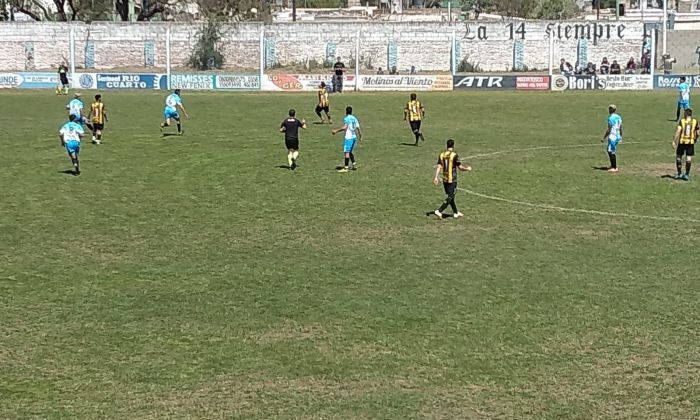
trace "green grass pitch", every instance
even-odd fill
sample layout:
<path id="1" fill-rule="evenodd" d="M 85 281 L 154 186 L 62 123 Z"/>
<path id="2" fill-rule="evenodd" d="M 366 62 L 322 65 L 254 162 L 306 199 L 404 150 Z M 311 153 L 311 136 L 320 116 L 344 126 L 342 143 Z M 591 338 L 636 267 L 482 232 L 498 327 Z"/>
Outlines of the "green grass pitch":
<path id="1" fill-rule="evenodd" d="M 341 161 L 341 135 L 331 136 L 329 126 L 310 125 L 302 134 L 298 171 L 287 171 L 283 137 L 276 131 L 290 106 L 311 123 L 316 94 L 212 94 L 183 92 L 183 100 L 192 118 L 184 124 L 185 135 L 161 138 L 158 130 L 165 93 L 103 93 L 110 118 L 101 147 L 83 142 L 81 177 L 61 173 L 71 167 L 57 136 L 68 98 L 45 92 L 1 92 L 0 101 L 1 150 L 0 191 L 0 419 L 195 418 L 551 418 L 650 418 L 687 419 L 700 417 L 700 258 L 698 254 L 700 182 L 680 182 L 663 177 L 675 174 L 673 136 L 674 93 L 419 93 L 426 107 L 425 143 L 416 148 L 401 113 L 408 94 L 347 94 L 331 96 L 333 116 L 339 123 L 345 104 L 354 106 L 367 142 L 356 150 L 360 170 L 340 175 L 333 170 Z M 424 214 L 440 205 L 443 191 L 430 183 L 436 158 L 448 136 L 457 139 L 456 149 L 475 170 L 460 176 L 460 188 L 532 206 L 458 193 L 457 200 L 465 219 L 438 221 Z M 608 165 L 601 139 L 609 103 L 616 103 L 624 120 L 625 140 L 620 146 L 618 175 L 593 168 Z M 594 213 L 545 209 L 534 206 L 552 206 Z"/>

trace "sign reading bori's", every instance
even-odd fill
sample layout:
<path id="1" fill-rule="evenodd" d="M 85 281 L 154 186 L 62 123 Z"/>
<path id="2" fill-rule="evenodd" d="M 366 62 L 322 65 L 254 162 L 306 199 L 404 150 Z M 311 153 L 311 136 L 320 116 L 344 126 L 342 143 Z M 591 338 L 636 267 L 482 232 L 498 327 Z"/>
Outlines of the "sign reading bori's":
<path id="1" fill-rule="evenodd" d="M 586 39 L 595 41 L 604 40 L 623 40 L 629 38 L 633 39 L 642 37 L 643 30 L 636 31 L 638 25 L 633 22 L 622 23 L 618 22 L 610 23 L 604 23 L 584 21 L 576 22 L 572 21 L 554 22 L 526 22 L 497 23 L 483 24 L 467 23 L 463 39 L 470 40 L 540 40 L 552 38 L 559 40 L 571 40 Z M 630 30 L 639 33 L 630 33 Z"/>

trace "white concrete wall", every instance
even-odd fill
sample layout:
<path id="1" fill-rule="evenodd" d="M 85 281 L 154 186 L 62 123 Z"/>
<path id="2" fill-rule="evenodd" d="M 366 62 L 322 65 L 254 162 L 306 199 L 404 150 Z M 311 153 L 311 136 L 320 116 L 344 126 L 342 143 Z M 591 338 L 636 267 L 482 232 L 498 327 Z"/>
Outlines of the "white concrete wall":
<path id="1" fill-rule="evenodd" d="M 452 25 L 444 23 L 396 22 L 327 23 L 309 22 L 272 24 L 242 23 L 225 26 L 223 49 L 228 69 L 258 69 L 259 35 L 262 30 L 267 39 L 274 40 L 275 62 L 284 67 L 309 60 L 323 62 L 326 57 L 326 44 L 331 42 L 336 44 L 336 54 L 342 56 L 347 64 L 352 64 L 358 32 L 360 37 L 360 54 L 363 71 L 371 61 L 373 67 L 387 67 L 388 45 L 391 39 L 396 42 L 398 53 L 397 67 L 401 70 L 414 66 L 420 71 L 450 71 L 452 36 L 456 34 L 460 58 L 467 57 L 486 71 L 512 70 L 515 41 L 521 39 L 524 49 L 524 64 L 531 69 L 547 69 L 549 53 L 549 35 L 555 38 L 555 64 L 562 57 L 575 63 L 578 37 L 590 37 L 588 48 L 591 61 L 600 62 L 603 56 L 624 61 L 631 56 L 639 57 L 643 28 L 641 22 L 524 22 L 524 31 L 518 31 L 521 22 L 514 22 L 512 38 L 509 23 L 504 21 L 484 22 L 479 23 Z M 155 41 L 155 67 L 165 68 L 165 32 L 170 26 L 172 34 L 172 63 L 174 68 L 184 67 L 197 39 L 197 26 L 192 24 L 155 22 L 143 23 L 56 23 L 20 22 L 0 24 L 0 70 L 23 70 L 27 68 L 26 43 L 32 43 L 34 50 L 33 64 L 36 69 L 54 68 L 61 59 L 69 56 L 69 33 L 71 26 L 76 34 L 76 61 L 78 69 L 83 67 L 86 40 L 95 41 L 95 68 L 104 70 L 118 68 L 144 69 L 144 42 Z"/>

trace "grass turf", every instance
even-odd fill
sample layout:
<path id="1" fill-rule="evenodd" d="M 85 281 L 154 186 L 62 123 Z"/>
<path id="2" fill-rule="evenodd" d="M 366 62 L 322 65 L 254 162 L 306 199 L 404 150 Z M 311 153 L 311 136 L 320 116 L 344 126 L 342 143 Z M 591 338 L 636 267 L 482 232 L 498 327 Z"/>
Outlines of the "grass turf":
<path id="1" fill-rule="evenodd" d="M 56 135 L 68 99 L 43 92 L 1 92 L 0 123 L 3 127 L 0 214 L 0 418 L 417 418 L 697 418 L 700 414 L 700 347 L 697 270 L 699 186 L 662 177 L 675 172 L 672 146 L 674 96 L 660 93 L 440 93 L 419 95 L 426 105 L 425 143 L 411 148 L 412 135 L 401 118 L 405 94 L 346 94 L 332 96 L 333 116 L 337 122 L 346 103 L 354 106 L 367 140 L 356 152 L 361 169 L 347 174 L 334 173 L 341 160 L 341 136 L 332 137 L 328 126 L 311 125 L 302 134 L 299 170 L 288 172 L 282 136 L 276 131 L 290 106 L 311 122 L 315 95 L 185 93 L 183 99 L 193 119 L 185 122 L 186 135 L 161 138 L 158 131 L 164 93 L 104 93 L 110 119 L 101 147 L 84 143 L 81 153 L 83 174 L 77 178 L 61 172 L 71 167 Z M 442 190 L 430 184 L 434 163 L 446 137 L 455 137 L 461 156 L 490 155 L 466 160 L 475 170 L 460 177 L 461 187 L 489 195 L 531 203 L 636 215 L 677 217 L 687 222 L 542 210 L 458 193 L 457 201 L 466 218 L 439 222 L 424 215 L 442 202 Z M 608 102 L 617 104 L 624 119 L 625 139 L 619 155 L 620 173 L 613 175 L 593 168 L 608 164 L 602 144 Z"/>

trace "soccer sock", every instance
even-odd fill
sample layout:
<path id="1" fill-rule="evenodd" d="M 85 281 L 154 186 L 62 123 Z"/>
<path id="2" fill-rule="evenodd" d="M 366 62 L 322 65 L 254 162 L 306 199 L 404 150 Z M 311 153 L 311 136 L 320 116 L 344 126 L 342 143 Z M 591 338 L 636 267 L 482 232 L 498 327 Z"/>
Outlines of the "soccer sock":
<path id="1" fill-rule="evenodd" d="M 448 200 L 445 200 L 438 210 L 441 214 L 448 206 L 449 205 Z"/>
<path id="2" fill-rule="evenodd" d="M 451 208 L 454 214 L 457 214 L 458 212 L 458 210 L 455 202 L 453 198 L 450 203 Z"/>
<path id="3" fill-rule="evenodd" d="M 179 121 L 177 124 L 178 132 L 182 132 L 181 125 L 181 124 Z"/>
<path id="4" fill-rule="evenodd" d="M 677 158 L 676 161 L 677 174 L 680 175 L 681 175 L 682 169 L 682 163 L 681 158 Z"/>
<path id="5" fill-rule="evenodd" d="M 681 111 L 681 107 L 679 105 L 677 108 L 676 118 L 677 122 L 680 118 Z"/>
<path id="6" fill-rule="evenodd" d="M 350 158 L 349 157 L 345 157 L 344 162 L 344 166 L 347 168 L 349 165 Z"/>
<path id="7" fill-rule="evenodd" d="M 611 168 L 617 168 L 616 154 L 608 152 L 611 166 Z"/>
<path id="8" fill-rule="evenodd" d="M 418 134 L 421 140 L 424 141 L 424 137 L 422 133 L 420 133 Z"/>
<path id="9" fill-rule="evenodd" d="M 419 142 L 420 134 L 416 132 L 417 133 L 414 133 L 416 145 Z"/>
<path id="10" fill-rule="evenodd" d="M 288 157 L 287 155 L 288 161 L 289 166 L 291 166 L 293 162 L 293 156 L 292 152 L 288 152 Z"/>
<path id="11" fill-rule="evenodd" d="M 350 160 L 354 165 L 355 163 L 355 158 L 353 153 L 351 153 L 349 154 L 350 158 Z"/>
<path id="12" fill-rule="evenodd" d="M 299 151 L 295 151 L 293 152 L 292 153 L 292 157 L 295 161 L 297 159 L 299 155 Z"/>
<path id="13" fill-rule="evenodd" d="M 690 174 L 691 166 L 691 161 L 686 161 L 685 169 L 686 171 L 686 175 L 688 175 Z"/>
<path id="14" fill-rule="evenodd" d="M 322 119 L 323 119 L 322 115 L 320 111 L 317 111 L 316 113 L 319 118 Z"/>

